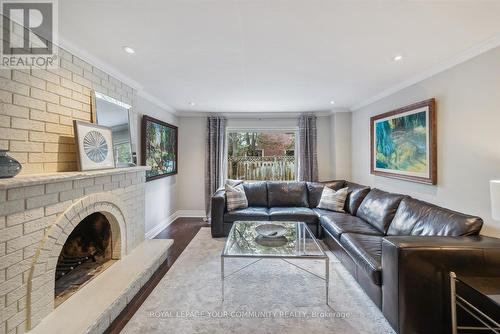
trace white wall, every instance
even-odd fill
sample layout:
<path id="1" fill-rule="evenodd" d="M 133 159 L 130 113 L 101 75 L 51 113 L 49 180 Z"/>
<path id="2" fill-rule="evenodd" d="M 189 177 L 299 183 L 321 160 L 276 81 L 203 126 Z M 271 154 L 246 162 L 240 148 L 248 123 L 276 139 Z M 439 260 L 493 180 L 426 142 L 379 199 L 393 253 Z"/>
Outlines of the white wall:
<path id="1" fill-rule="evenodd" d="M 146 192 L 145 225 L 146 236 L 150 236 L 156 232 L 160 231 L 169 223 L 170 217 L 177 210 L 178 176 L 174 175 L 151 181 L 146 183 Z M 156 118 L 173 125 L 179 126 L 179 121 L 177 117 L 172 114 L 172 110 L 163 109 L 139 96 L 136 96 L 133 112 L 135 115 L 134 119 L 131 123 L 131 129 L 132 133 L 136 133 L 135 142 L 137 149 L 138 162 L 141 163 L 141 148 L 140 139 L 142 134 L 141 125 L 142 115 L 146 115 Z"/>
<path id="2" fill-rule="evenodd" d="M 491 214 L 489 188 L 489 179 L 500 179 L 500 47 L 475 58 L 354 112 L 352 116 L 352 175 L 354 181 L 391 191 L 404 193 L 454 210 L 482 216 L 486 223 L 482 234 L 500 237 L 500 223 L 492 221 Z M 438 156 L 438 185 L 432 186 L 370 175 L 370 116 L 391 110 L 435 96 L 437 103 Z"/>
<path id="3" fill-rule="evenodd" d="M 178 198 L 178 204 L 177 208 L 182 215 L 193 216 L 199 216 L 204 214 L 205 210 L 205 202 L 204 198 L 205 190 L 204 186 L 205 170 L 205 147 L 206 121 L 206 117 L 180 117 L 179 122 L 179 180 L 177 196 Z"/>
<path id="4" fill-rule="evenodd" d="M 351 112 L 340 111 L 332 114 L 330 118 L 329 130 L 330 134 L 330 179 L 340 179 L 351 180 Z"/>

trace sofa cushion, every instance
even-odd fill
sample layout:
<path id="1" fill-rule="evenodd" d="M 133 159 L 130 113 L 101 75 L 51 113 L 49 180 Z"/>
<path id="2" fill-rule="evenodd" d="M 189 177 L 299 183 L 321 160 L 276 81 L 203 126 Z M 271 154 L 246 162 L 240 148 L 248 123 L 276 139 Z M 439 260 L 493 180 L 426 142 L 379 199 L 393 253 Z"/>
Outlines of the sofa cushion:
<path id="1" fill-rule="evenodd" d="M 483 222 L 481 218 L 464 214 L 436 206 L 432 204 L 408 197 L 406 197 L 401 202 L 394 218 L 387 232 L 388 235 L 403 235 L 426 236 L 463 236 L 476 235 L 480 232 Z"/>
<path id="2" fill-rule="evenodd" d="M 404 196 L 404 195 L 390 193 L 377 189 L 372 189 L 366 196 L 360 206 L 356 215 L 369 223 L 381 232 L 385 234 L 390 224 L 394 217 L 400 203 Z"/>
<path id="3" fill-rule="evenodd" d="M 375 285 L 382 285 L 382 266 L 381 262 L 382 244 L 383 236 L 368 235 L 352 233 L 345 233 L 341 235 L 340 243 L 358 266 L 358 268 L 364 271 Z"/>
<path id="4" fill-rule="evenodd" d="M 307 188 L 305 182 L 267 182 L 268 196 L 268 207 L 309 207 L 307 195 Z"/>
<path id="5" fill-rule="evenodd" d="M 230 223 L 241 220 L 244 221 L 265 221 L 269 220 L 268 209 L 263 207 L 250 207 L 243 209 L 239 209 L 229 212 L 224 213 L 224 223 Z"/>
<path id="6" fill-rule="evenodd" d="M 245 182 L 243 185 L 247 198 L 249 206 L 264 207 L 268 207 L 267 188 L 267 182 L 263 181 L 258 182 Z"/>
<path id="7" fill-rule="evenodd" d="M 305 207 L 274 207 L 269 209 L 269 214 L 270 220 L 283 221 L 295 221 L 309 223 L 318 223 L 318 218 L 312 209 Z"/>
<path id="8" fill-rule="evenodd" d="M 331 234 L 335 238 L 339 241 L 341 234 L 346 233 L 360 233 L 372 235 L 377 235 L 382 236 L 383 234 L 366 222 L 359 218 L 349 214 L 333 212 L 330 211 L 330 213 L 321 215 L 319 219 L 321 226 Z M 322 209 L 315 209 L 316 213 Z"/>
<path id="9" fill-rule="evenodd" d="M 344 187 L 345 181 L 343 180 L 331 180 L 333 181 L 317 182 L 308 182 L 306 183 L 308 194 L 308 200 L 310 208 L 316 208 L 319 204 L 322 193 L 324 186 L 326 186 L 336 191 Z"/>
<path id="10" fill-rule="evenodd" d="M 326 186 L 324 186 L 320 202 L 317 207 L 323 209 L 339 212 L 345 213 L 344 208 L 345 203 L 348 193 L 348 187 L 336 191 Z"/>
<path id="11" fill-rule="evenodd" d="M 356 215 L 358 209 L 365 197 L 370 191 L 370 187 L 369 187 L 346 181 L 344 186 L 348 188 L 348 195 L 346 201 L 344 210 L 352 215 Z"/>
<path id="12" fill-rule="evenodd" d="M 229 184 L 225 184 L 226 201 L 227 211 L 233 211 L 237 209 L 243 209 L 248 207 L 248 203 L 246 195 L 242 183 L 236 186 L 232 186 Z"/>

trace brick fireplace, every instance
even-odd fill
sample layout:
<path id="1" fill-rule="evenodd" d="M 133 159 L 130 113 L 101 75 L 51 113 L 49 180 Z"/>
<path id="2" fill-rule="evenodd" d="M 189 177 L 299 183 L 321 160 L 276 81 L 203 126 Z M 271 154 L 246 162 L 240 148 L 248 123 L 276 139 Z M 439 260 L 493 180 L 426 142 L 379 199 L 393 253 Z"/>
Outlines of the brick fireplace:
<path id="1" fill-rule="evenodd" d="M 0 181 L 0 293 L 2 309 L 0 333 L 16 330 L 22 332 L 34 328 L 55 309 L 55 291 L 56 269 L 60 263 L 62 251 L 69 237 L 75 235 L 75 228 L 94 215 L 104 218 L 109 227 L 108 253 L 110 259 L 119 262 L 144 241 L 145 175 L 146 166 L 87 172 L 71 172 L 37 175 L 28 175 Z M 104 248 L 87 240 L 83 252 L 93 253 L 88 248 Z M 125 303 L 116 303 L 115 309 L 108 311 L 116 316 Z M 107 324 L 113 320 L 106 315 Z M 144 283 L 147 279 L 143 278 L 140 282 Z"/>

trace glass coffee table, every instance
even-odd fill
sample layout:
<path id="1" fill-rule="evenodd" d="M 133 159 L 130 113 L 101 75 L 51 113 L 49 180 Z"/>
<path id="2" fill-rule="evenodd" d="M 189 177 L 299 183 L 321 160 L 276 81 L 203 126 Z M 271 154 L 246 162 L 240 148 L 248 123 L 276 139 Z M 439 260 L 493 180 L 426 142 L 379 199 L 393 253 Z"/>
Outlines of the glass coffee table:
<path id="1" fill-rule="evenodd" d="M 318 242 L 314 235 L 305 223 L 301 222 L 263 221 L 238 221 L 233 224 L 228 236 L 223 250 L 221 254 L 221 285 L 222 300 L 224 300 L 224 283 L 225 279 L 258 262 L 264 259 L 279 259 L 284 261 L 325 281 L 326 304 L 328 304 L 329 268 L 329 259 Z M 324 260 L 325 268 L 325 275 L 324 278 L 289 261 L 295 259 Z M 273 224 L 283 226 L 286 230 L 284 236 L 277 238 L 267 238 L 263 237 L 257 233 L 256 227 L 263 224 Z M 226 258 L 251 258 L 256 260 L 225 276 L 224 267 L 224 263 Z"/>

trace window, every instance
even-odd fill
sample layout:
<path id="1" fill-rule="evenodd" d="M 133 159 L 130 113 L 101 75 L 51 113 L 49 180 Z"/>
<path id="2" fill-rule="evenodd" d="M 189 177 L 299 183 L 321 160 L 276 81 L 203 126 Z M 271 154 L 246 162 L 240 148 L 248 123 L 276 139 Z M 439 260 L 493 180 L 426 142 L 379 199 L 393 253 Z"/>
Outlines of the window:
<path id="1" fill-rule="evenodd" d="M 228 179 L 256 180 L 264 180 L 287 181 L 296 180 L 296 158 L 295 154 L 296 136 L 295 132 L 285 131 L 263 131 L 252 130 L 248 131 L 228 131 L 227 135 L 228 149 Z"/>

